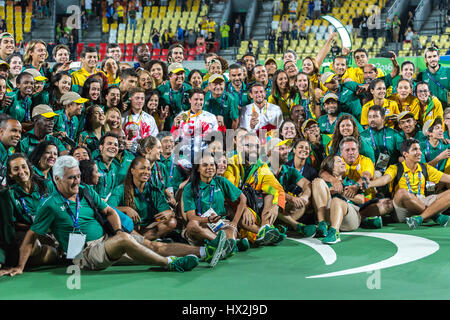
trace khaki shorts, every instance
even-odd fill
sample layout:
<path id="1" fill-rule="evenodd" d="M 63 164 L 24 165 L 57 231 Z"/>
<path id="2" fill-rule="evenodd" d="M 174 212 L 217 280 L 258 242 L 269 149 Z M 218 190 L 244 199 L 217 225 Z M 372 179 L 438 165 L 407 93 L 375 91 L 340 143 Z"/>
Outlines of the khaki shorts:
<path id="1" fill-rule="evenodd" d="M 132 258 L 125 254 L 117 260 L 110 260 L 106 253 L 105 247 L 105 243 L 109 237 L 108 235 L 104 235 L 102 238 L 88 242 L 82 253 L 82 257 L 80 258 L 73 259 L 73 264 L 78 265 L 81 269 L 96 270 L 102 270 L 114 264 L 138 264 Z M 144 240 L 144 237 L 139 235 L 131 234 L 132 238 L 140 244 L 143 244 Z"/>
<path id="2" fill-rule="evenodd" d="M 360 225 L 361 221 L 361 218 L 359 214 L 359 207 L 355 205 L 348 202 L 347 203 L 347 207 L 348 211 L 347 213 L 344 217 L 340 227 L 340 231 L 344 231 L 344 232 L 356 230 Z M 330 215 L 331 199 L 330 199 L 327 205 L 327 208 L 326 219 L 329 223 L 330 221 Z"/>
<path id="3" fill-rule="evenodd" d="M 396 221 L 402 223 L 406 221 L 406 217 L 410 217 L 417 214 L 418 213 L 412 213 L 408 211 L 408 209 L 399 206 L 393 201 L 394 210 L 394 214 Z M 422 196 L 424 195 L 416 196 L 425 204 L 426 208 L 436 201 L 439 195 L 434 194 L 426 197 Z"/>

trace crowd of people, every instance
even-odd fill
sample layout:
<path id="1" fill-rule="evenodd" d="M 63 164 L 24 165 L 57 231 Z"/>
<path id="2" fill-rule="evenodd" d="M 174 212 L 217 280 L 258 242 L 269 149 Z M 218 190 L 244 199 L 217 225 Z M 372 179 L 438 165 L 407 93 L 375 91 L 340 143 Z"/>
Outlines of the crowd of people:
<path id="1" fill-rule="evenodd" d="M 109 44 L 106 57 L 100 62 L 98 48 L 85 46 L 80 57 L 81 68 L 71 70 L 70 49 L 62 43 L 53 48 L 54 65 L 48 65 L 47 44 L 41 40 L 29 41 L 23 55 L 16 53 L 13 35 L 3 32 L 0 36 L 0 147 L 1 169 L 0 262 L 4 267 L 0 274 L 20 274 L 28 266 L 69 262 L 86 269 L 100 270 L 117 263 L 138 263 L 164 267 L 169 270 L 189 271 L 203 261 L 213 267 L 220 261 L 255 247 L 279 245 L 289 233 L 320 238 L 325 245 L 341 242 L 340 232 L 364 228 L 381 228 L 386 221 L 406 222 L 412 229 L 431 219 L 443 227 L 447 225 L 449 216 L 444 214 L 450 205 L 450 128 L 450 69 L 439 64 L 439 51 L 433 47 L 425 49 L 426 69 L 419 73 L 411 60 L 398 64 L 395 54 L 391 51 L 392 73 L 385 74 L 370 62 L 365 49 L 350 50 L 344 47 L 334 58 L 329 71 L 321 72 L 322 63 L 338 36 L 333 32 L 316 57 L 304 57 L 300 71 L 296 51 L 284 51 L 282 66 L 273 57 L 260 64 L 252 53 L 246 53 L 234 64 L 214 53 L 204 54 L 205 72 L 183 66 L 186 56 L 184 45 L 175 43 L 168 48 L 167 61 L 152 60 L 147 44 L 135 45 L 135 64 L 124 63 L 120 45 Z"/>

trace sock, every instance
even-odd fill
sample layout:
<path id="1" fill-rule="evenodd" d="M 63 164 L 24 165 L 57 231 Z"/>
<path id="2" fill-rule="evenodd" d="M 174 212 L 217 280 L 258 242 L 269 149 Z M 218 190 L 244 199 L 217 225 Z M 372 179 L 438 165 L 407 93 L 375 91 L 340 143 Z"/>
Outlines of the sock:
<path id="1" fill-rule="evenodd" d="M 174 256 L 171 256 L 167 257 L 168 263 L 168 267 L 170 265 L 172 261 L 177 257 Z"/>
<path id="2" fill-rule="evenodd" d="M 200 246 L 200 258 L 202 258 L 206 257 L 206 249 L 203 245 L 201 248 Z"/>

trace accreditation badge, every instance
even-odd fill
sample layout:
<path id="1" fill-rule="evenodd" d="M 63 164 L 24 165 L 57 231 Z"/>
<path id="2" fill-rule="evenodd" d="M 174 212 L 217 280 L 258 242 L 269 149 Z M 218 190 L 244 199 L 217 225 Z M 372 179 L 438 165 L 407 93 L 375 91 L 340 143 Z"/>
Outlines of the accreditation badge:
<path id="1" fill-rule="evenodd" d="M 380 153 L 377 161 L 375 167 L 383 172 L 386 170 L 390 159 L 390 157 L 389 155 L 384 153 Z"/>
<path id="2" fill-rule="evenodd" d="M 224 223 L 222 219 L 215 223 L 207 223 L 208 227 L 212 230 L 210 231 L 216 232 L 222 228 L 223 226 L 224 228 Z M 217 215 L 213 208 L 211 208 L 201 215 L 203 217 L 208 217 L 214 214 Z"/>
<path id="3" fill-rule="evenodd" d="M 66 254 L 67 259 L 71 259 L 80 258 L 86 242 L 86 235 L 85 235 L 81 233 L 75 233 L 73 232 L 69 234 L 69 239 L 68 243 L 67 256 Z"/>

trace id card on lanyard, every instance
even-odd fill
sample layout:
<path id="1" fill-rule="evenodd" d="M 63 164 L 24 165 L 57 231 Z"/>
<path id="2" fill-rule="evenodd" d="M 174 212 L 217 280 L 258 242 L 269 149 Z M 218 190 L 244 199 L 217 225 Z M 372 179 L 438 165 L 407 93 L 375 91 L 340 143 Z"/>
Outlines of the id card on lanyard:
<path id="1" fill-rule="evenodd" d="M 386 170 L 390 160 L 390 156 L 387 152 L 387 142 L 385 129 L 383 129 L 383 144 L 384 148 L 383 151 L 379 148 L 377 147 L 373 134 L 371 127 L 369 130 L 372 142 L 373 147 L 375 150 L 380 149 L 379 152 L 380 152 L 377 160 L 375 166 L 378 169 L 384 172 Z"/>
<path id="2" fill-rule="evenodd" d="M 78 224 L 80 208 L 80 202 L 79 195 L 77 195 L 76 204 L 76 217 L 72 212 L 69 201 L 63 197 L 66 201 L 66 210 L 72 219 L 74 226 L 74 231 L 68 235 L 69 237 L 67 253 L 66 255 L 67 259 L 73 259 L 78 257 L 82 254 L 86 241 L 86 236 L 81 232 L 79 224 Z"/>
<path id="3" fill-rule="evenodd" d="M 200 192 L 198 199 L 197 208 L 197 214 L 202 217 L 208 217 L 212 215 L 217 215 L 213 208 L 212 207 L 215 186 L 210 185 L 209 209 L 204 213 L 202 213 L 201 204 L 201 198 L 204 192 Z M 221 229 L 224 225 L 224 223 L 221 218 L 218 222 L 212 223 L 208 222 L 207 224 L 211 231 L 216 232 Z"/>

